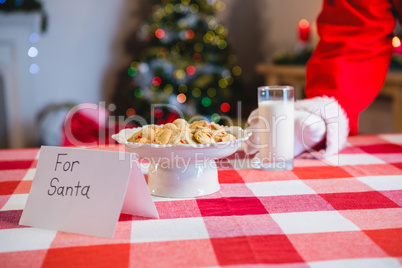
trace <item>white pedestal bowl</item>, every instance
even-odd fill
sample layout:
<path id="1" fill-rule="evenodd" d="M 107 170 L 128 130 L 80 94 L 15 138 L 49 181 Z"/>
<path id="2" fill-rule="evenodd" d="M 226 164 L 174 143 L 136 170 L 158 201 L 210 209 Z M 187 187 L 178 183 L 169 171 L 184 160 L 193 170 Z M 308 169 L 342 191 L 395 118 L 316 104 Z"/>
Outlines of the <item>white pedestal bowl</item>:
<path id="1" fill-rule="evenodd" d="M 237 139 L 232 141 L 207 144 L 191 144 L 169 145 L 147 144 L 127 142 L 127 139 L 142 128 L 124 129 L 111 137 L 120 144 L 124 144 L 126 151 L 137 154 L 141 159 L 150 161 L 148 173 L 148 187 L 152 195 L 164 197 L 179 198 L 185 198 L 202 196 L 211 194 L 217 192 L 220 188 L 218 180 L 217 166 L 215 160 L 226 157 L 234 153 L 240 147 L 241 143 L 246 140 L 251 136 L 251 132 L 243 130 L 239 127 L 226 127 L 226 131 L 234 135 Z"/>

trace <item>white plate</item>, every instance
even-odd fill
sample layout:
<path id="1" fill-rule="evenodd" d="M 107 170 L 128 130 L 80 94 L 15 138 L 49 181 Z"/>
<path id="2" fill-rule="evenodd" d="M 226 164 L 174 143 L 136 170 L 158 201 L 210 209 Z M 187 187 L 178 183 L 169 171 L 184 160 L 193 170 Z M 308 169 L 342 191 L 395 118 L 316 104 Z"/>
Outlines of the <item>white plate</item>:
<path id="1" fill-rule="evenodd" d="M 126 151 L 136 153 L 142 159 L 151 161 L 148 174 L 148 184 L 151 194 L 158 196 L 169 197 L 196 197 L 211 194 L 219 190 L 219 186 L 216 167 L 215 160 L 231 155 L 240 147 L 241 143 L 249 138 L 252 133 L 237 127 L 225 127 L 225 130 L 235 136 L 237 140 L 207 144 L 189 144 L 167 145 L 134 143 L 126 141 L 135 133 L 142 129 L 140 128 L 124 129 L 111 137 L 120 144 L 124 144 Z"/>

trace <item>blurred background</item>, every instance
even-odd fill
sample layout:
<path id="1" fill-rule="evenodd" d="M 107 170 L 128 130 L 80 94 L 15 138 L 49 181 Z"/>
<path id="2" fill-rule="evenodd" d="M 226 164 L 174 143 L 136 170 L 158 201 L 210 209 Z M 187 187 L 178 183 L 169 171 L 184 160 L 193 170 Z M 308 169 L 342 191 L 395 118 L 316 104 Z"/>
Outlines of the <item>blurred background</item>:
<path id="1" fill-rule="evenodd" d="M 64 118 L 71 108 L 82 103 L 100 103 L 111 116 L 133 117 L 140 115 L 146 118 L 154 116 L 160 124 L 177 116 L 174 111 L 156 107 L 150 115 L 149 105 L 153 103 L 168 103 L 183 110 L 186 116 L 201 114 L 214 121 L 221 122 L 225 117 L 236 118 L 236 123 L 243 125 L 247 116 L 257 105 L 256 88 L 271 81 L 278 83 L 294 83 L 299 99 L 303 97 L 303 81 L 298 81 L 298 75 L 303 74 L 304 64 L 318 40 L 314 22 L 321 9 L 322 0 L 291 1 L 261 0 L 246 1 L 236 0 L 196 1 L 97 0 L 43 1 L 0 0 L 0 148 L 32 147 L 42 145 L 61 145 Z M 360 133 L 383 133 L 396 131 L 393 121 L 394 112 L 392 94 L 381 96 L 361 115 Z M 269 69 L 273 63 L 283 66 L 297 66 L 296 70 L 284 71 L 294 74 L 294 79 L 289 81 L 269 75 L 277 70 Z"/>

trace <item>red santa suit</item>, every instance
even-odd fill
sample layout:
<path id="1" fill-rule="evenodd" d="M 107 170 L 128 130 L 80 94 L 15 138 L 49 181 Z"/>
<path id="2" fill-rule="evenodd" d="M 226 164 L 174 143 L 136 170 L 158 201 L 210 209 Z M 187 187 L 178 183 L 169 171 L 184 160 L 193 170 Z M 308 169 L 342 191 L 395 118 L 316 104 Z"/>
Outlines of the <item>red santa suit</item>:
<path id="1" fill-rule="evenodd" d="M 392 39 L 397 17 L 402 18 L 402 0 L 324 0 L 322 11 L 317 20 L 317 27 L 320 40 L 312 56 L 307 65 L 307 79 L 305 92 L 308 99 L 319 96 L 326 96 L 335 98 L 346 113 L 349 120 L 350 134 L 358 134 L 358 114 L 367 107 L 375 98 L 381 89 L 388 70 L 392 51 Z"/>

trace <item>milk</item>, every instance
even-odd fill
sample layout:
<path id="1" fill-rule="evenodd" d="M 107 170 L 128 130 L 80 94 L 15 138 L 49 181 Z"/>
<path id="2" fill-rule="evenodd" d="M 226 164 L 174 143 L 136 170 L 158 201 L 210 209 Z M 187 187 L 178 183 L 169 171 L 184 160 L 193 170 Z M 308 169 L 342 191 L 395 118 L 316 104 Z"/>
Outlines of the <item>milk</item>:
<path id="1" fill-rule="evenodd" d="M 259 127 L 260 131 L 259 135 L 260 143 L 260 155 L 261 163 L 278 163 L 280 169 L 280 164 L 285 165 L 284 163 L 288 161 L 293 161 L 294 155 L 294 105 L 293 101 L 273 100 L 259 101 Z"/>

